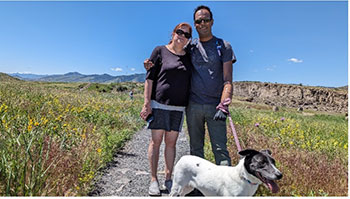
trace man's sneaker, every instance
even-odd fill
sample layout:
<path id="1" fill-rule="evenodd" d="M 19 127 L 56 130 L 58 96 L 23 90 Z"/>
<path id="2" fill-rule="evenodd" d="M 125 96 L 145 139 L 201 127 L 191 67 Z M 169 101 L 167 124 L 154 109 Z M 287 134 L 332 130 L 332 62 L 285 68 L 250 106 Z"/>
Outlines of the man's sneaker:
<path id="1" fill-rule="evenodd" d="M 170 194 L 173 182 L 171 179 L 170 180 L 166 180 L 164 184 L 165 187 L 169 194 Z"/>
<path id="2" fill-rule="evenodd" d="M 158 196 L 160 195 L 160 191 L 158 181 L 151 181 L 149 188 L 149 195 L 152 196 Z"/>

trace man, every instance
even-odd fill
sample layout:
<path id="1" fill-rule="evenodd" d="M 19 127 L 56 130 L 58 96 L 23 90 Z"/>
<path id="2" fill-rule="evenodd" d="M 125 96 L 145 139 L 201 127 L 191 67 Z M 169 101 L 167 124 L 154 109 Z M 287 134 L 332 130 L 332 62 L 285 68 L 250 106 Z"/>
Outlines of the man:
<path id="1" fill-rule="evenodd" d="M 217 165 L 231 165 L 231 160 L 227 150 L 226 121 L 227 110 L 232 98 L 232 65 L 236 60 L 230 44 L 216 37 L 212 33 L 212 27 L 214 22 L 212 13 L 208 7 L 203 5 L 197 7 L 194 12 L 194 24 L 199 36 L 199 40 L 194 40 L 190 48 L 192 63 L 194 67 L 192 74 L 190 101 L 186 110 L 187 122 L 190 139 L 190 148 L 191 154 L 204 158 L 204 150 L 205 122 L 208 129 L 213 152 L 215 159 Z"/>
<path id="2" fill-rule="evenodd" d="M 192 72 L 190 99 L 189 105 L 186 109 L 186 115 L 190 141 L 190 151 L 191 155 L 195 155 L 204 158 L 204 152 L 205 122 L 208 129 L 213 152 L 215 159 L 217 165 L 231 165 L 231 160 L 227 150 L 226 123 L 226 119 L 228 108 L 232 98 L 232 65 L 236 60 L 231 45 L 227 42 L 212 35 L 212 27 L 214 22 L 212 13 L 209 7 L 201 5 L 196 8 L 194 12 L 194 24 L 200 39 L 196 39 L 187 47 L 191 54 L 191 58 L 194 68 Z M 146 69 L 152 68 L 153 63 L 146 59 L 144 65 Z"/>

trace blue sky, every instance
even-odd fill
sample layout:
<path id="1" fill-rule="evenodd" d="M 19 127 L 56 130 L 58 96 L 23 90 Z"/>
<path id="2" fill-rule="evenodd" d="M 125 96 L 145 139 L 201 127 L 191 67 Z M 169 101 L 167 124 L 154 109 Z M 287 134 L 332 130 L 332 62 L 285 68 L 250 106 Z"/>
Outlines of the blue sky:
<path id="1" fill-rule="evenodd" d="M 114 76 L 138 73 L 144 73 L 143 60 L 149 57 L 154 47 L 168 43 L 173 28 L 180 22 L 188 22 L 193 25 L 193 10 L 199 5 L 203 4 L 209 6 L 212 10 L 214 18 L 213 34 L 230 42 L 238 60 L 234 65 L 233 76 L 234 81 L 255 81 L 300 84 L 314 86 L 328 86 L 335 87 L 348 85 L 348 3 L 344 1 L 335 1 L 331 2 L 317 1 L 306 2 L 302 1 L 273 1 L 267 2 L 251 1 L 247 2 L 237 1 L 198 1 L 194 2 L 184 1 L 123 2 L 117 1 L 93 2 L 0 2 L 0 72 L 10 73 L 59 74 L 70 72 L 79 72 L 83 74 L 101 74 L 106 73 Z M 197 37 L 195 30 L 193 36 Z"/>

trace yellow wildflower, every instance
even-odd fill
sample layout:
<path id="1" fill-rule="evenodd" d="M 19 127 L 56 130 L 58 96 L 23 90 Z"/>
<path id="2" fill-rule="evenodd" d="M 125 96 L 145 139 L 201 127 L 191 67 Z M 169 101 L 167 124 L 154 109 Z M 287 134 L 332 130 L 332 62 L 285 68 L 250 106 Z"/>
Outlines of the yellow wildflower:
<path id="1" fill-rule="evenodd" d="M 41 118 L 42 124 L 42 125 L 46 125 L 48 121 L 48 118 L 47 120 L 44 116 L 44 118 Z"/>
<path id="2" fill-rule="evenodd" d="M 336 141 L 333 143 L 335 147 L 338 145 L 338 142 Z"/>
<path id="3" fill-rule="evenodd" d="M 62 121 L 61 120 L 63 116 L 61 115 L 60 115 L 54 120 L 58 121 Z"/>
<path id="4" fill-rule="evenodd" d="M 31 118 L 28 124 L 27 130 L 30 131 L 32 130 L 33 126 L 32 127 L 33 123 L 33 121 Z"/>
<path id="5" fill-rule="evenodd" d="M 8 112 L 7 111 L 8 106 L 4 104 L 2 104 L 0 108 L 0 113 L 3 109 L 4 112 Z"/>

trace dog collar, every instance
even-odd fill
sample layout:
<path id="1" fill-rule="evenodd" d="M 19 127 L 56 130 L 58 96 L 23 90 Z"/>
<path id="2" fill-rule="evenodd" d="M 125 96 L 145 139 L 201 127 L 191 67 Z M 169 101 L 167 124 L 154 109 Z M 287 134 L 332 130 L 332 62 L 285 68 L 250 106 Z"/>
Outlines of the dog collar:
<path id="1" fill-rule="evenodd" d="M 258 183 L 254 183 L 242 176 L 240 176 L 242 180 L 246 181 L 247 182 L 251 185 L 258 185 Z"/>

